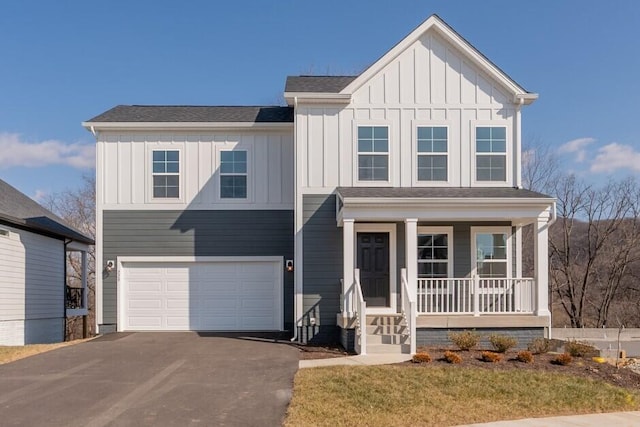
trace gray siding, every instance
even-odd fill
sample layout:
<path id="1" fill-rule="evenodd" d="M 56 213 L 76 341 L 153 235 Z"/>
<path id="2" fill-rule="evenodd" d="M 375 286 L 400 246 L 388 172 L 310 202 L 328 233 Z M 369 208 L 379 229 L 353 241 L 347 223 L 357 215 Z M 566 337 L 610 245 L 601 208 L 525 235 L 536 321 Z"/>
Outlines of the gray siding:
<path id="1" fill-rule="evenodd" d="M 304 324 L 308 326 L 311 316 L 315 319 L 317 327 L 301 330 L 304 341 L 337 342 L 339 333 L 336 323 L 336 314 L 339 312 L 343 263 L 343 236 L 342 229 L 337 227 L 335 212 L 336 204 L 335 195 L 303 195 L 303 304 Z"/>
<path id="2" fill-rule="evenodd" d="M 493 334 L 507 335 L 516 338 L 518 342 L 517 348 L 526 348 L 531 341 L 536 338 L 545 336 L 545 328 L 534 328 L 481 328 L 473 329 L 482 336 L 479 346 L 483 348 L 491 349 L 491 345 L 488 340 L 488 337 Z M 421 328 L 416 330 L 416 342 L 417 346 L 421 346 L 454 347 L 454 345 L 448 337 L 448 332 L 458 332 L 471 329 L 467 328 L 463 329 L 459 328 L 442 329 L 440 328 Z"/>
<path id="3" fill-rule="evenodd" d="M 294 259 L 294 216 L 292 210 L 242 210 L 236 211 L 224 210 L 146 211 L 103 211 L 103 260 L 108 260 L 123 256 L 281 256 L 285 259 Z M 103 312 L 105 324 L 115 324 L 117 319 L 116 304 L 116 275 L 112 273 L 103 280 Z M 284 316 L 285 328 L 291 330 L 293 323 L 293 273 L 284 272 Z"/>

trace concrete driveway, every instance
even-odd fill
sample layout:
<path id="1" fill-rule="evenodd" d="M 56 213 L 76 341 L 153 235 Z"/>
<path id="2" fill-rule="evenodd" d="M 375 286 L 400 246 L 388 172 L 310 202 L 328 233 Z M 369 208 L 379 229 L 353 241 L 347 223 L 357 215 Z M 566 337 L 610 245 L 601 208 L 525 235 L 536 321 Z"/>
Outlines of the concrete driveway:
<path id="1" fill-rule="evenodd" d="M 285 344 L 226 336 L 202 335 L 195 333 L 136 333 L 132 334 L 113 334 L 88 342 L 64 348 L 0 366 L 0 424 L 27 426 L 216 426 L 272 426 L 281 425 L 290 398 L 294 375 L 298 366 L 298 350 Z"/>

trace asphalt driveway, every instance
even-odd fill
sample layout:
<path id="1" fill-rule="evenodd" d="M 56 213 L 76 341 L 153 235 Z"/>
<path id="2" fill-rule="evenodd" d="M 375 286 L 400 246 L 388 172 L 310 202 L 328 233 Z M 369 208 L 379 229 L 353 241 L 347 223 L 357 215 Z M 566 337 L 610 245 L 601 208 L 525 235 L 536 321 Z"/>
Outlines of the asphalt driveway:
<path id="1" fill-rule="evenodd" d="M 248 426 L 281 426 L 290 397 L 294 376 L 298 366 L 298 349 L 272 341 L 190 333 L 135 333 L 109 335 L 95 340 L 42 354 L 0 366 L 0 424 L 27 426 Z"/>

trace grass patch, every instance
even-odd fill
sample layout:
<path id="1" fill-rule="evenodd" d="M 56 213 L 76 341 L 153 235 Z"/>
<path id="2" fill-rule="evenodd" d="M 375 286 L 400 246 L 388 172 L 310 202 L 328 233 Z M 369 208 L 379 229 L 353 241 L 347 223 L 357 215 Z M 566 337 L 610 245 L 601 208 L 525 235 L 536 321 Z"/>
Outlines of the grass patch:
<path id="1" fill-rule="evenodd" d="M 355 426 L 360 425 L 411 426 L 443 426 L 523 418 L 587 413 L 640 410 L 640 394 L 602 382 L 553 373 L 515 370 L 501 371 L 453 366 L 427 368 L 421 367 L 396 365 L 394 366 L 348 367 L 342 366 L 299 370 L 296 376 L 293 396 L 285 422 L 285 426 Z"/>
<path id="2" fill-rule="evenodd" d="M 0 364 L 8 363 L 31 356 L 71 345 L 86 341 L 88 340 L 75 340 L 66 342 L 50 344 L 37 344 L 21 346 L 0 346 Z"/>

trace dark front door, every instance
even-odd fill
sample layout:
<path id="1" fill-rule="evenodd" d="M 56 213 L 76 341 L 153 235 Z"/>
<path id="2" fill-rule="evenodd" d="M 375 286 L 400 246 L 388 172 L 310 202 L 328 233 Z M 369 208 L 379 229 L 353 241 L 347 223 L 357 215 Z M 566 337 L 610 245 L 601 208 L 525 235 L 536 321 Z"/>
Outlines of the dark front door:
<path id="1" fill-rule="evenodd" d="M 364 298 L 368 307 L 390 307 L 389 240 L 389 233 L 357 233 L 357 265 L 360 270 L 360 281 Z"/>

